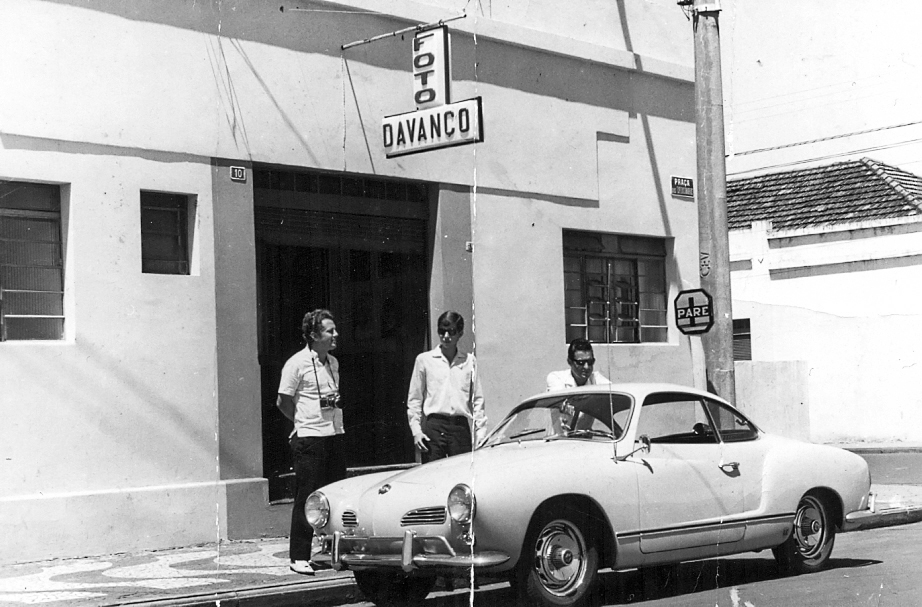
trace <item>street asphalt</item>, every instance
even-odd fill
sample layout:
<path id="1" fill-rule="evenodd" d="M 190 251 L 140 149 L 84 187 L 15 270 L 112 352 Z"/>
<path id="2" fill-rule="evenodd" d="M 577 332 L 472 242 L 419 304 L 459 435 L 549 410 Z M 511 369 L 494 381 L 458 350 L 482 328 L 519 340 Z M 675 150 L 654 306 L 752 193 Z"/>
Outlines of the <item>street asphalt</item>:
<path id="1" fill-rule="evenodd" d="M 136 607 L 199 606 L 272 607 L 341 605 L 362 600 L 350 572 L 322 571 L 313 576 L 301 576 L 288 570 L 287 538 L 270 538 L 145 552 L 0 565 L 0 606 L 37 605 L 87 607 L 129 606 Z M 872 491 L 875 495 L 875 512 L 865 517 L 853 530 L 859 530 L 912 523 L 922 521 L 922 446 L 899 449 L 862 446 L 848 446 L 867 460 L 872 474 Z"/>

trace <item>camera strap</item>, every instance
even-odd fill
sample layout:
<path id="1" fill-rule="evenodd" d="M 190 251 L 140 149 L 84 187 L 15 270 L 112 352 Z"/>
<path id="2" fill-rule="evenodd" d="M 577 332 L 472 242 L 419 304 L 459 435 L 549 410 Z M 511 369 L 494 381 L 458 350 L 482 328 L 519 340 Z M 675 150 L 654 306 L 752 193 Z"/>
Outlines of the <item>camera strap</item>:
<path id="1" fill-rule="evenodd" d="M 311 359 L 314 372 L 315 376 L 315 384 L 318 394 L 318 403 L 322 398 L 319 381 L 319 376 L 317 372 L 316 364 L 317 360 L 315 356 L 312 356 Z M 331 384 L 330 380 L 332 380 L 332 386 L 335 392 L 338 392 L 338 387 L 336 384 L 335 380 L 332 376 L 332 365 L 330 365 L 330 371 L 326 374 L 328 374 L 328 385 Z"/>

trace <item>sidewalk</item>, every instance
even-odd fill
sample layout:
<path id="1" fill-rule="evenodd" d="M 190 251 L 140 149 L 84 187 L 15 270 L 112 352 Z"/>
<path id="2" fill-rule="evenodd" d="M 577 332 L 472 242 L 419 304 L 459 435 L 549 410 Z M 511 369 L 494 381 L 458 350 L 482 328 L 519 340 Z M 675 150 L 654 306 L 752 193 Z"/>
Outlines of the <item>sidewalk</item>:
<path id="1" fill-rule="evenodd" d="M 302 576 L 288 570 L 288 538 L 275 538 L 265 540 L 237 541 L 213 545 L 101 557 L 59 560 L 4 566 L 0 567 L 0 606 L 36 605 L 94 607 L 122 605 L 138 606 L 247 605 L 336 605 L 357 600 L 359 595 L 349 572 L 322 571 L 313 576 Z"/>
<path id="2" fill-rule="evenodd" d="M 288 546 L 285 537 L 139 553 L 19 564 L 0 567 L 0 606 L 38 605 L 86 607 L 131 606 L 230 606 L 241 607 L 303 605 L 321 606 L 342 604 L 362 600 L 349 572 L 322 571 L 311 577 L 291 573 L 288 567 Z M 922 485 L 873 485 L 876 512 L 865 517 L 855 529 L 867 529 L 922 521 Z"/>

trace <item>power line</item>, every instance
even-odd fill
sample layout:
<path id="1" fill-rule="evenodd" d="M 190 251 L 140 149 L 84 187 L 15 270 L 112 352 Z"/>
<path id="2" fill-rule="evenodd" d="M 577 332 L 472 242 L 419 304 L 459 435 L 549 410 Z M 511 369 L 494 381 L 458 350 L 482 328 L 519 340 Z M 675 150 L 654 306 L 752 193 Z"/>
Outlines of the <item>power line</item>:
<path id="1" fill-rule="evenodd" d="M 861 149 L 848 151 L 834 154 L 771 165 L 761 166 L 761 167 L 728 173 L 728 175 L 738 175 L 772 169 L 816 162 L 847 156 L 863 154 L 870 152 L 893 148 L 916 143 L 922 142 L 922 138 L 918 138 L 911 140 Z"/>
<path id="2" fill-rule="evenodd" d="M 727 156 L 740 156 L 793 147 L 815 143 L 854 136 L 889 130 L 922 124 L 921 120 L 912 122 L 882 127 L 849 133 L 830 136 L 809 140 L 750 150 L 735 153 Z"/>

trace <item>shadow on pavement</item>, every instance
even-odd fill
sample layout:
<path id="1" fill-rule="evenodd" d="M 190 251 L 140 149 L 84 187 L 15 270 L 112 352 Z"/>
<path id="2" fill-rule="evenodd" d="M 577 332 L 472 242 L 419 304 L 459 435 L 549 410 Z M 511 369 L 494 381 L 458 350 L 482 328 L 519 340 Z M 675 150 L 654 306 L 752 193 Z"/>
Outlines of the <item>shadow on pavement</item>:
<path id="1" fill-rule="evenodd" d="M 679 565 L 620 572 L 605 572 L 600 575 L 600 604 L 605 605 L 631 604 L 651 600 L 688 595 L 746 584 L 782 579 L 773 557 L 762 558 L 718 559 L 683 563 Z M 487 585 L 477 590 L 474 599 L 474 606 L 516 605 L 515 593 L 506 583 Z M 438 596 L 431 596 L 422 603 L 425 607 L 462 607 L 470 605 L 469 593 L 458 590 L 451 594 Z M 879 560 L 865 559 L 832 558 L 826 570 L 850 569 L 882 564 Z"/>
<path id="2" fill-rule="evenodd" d="M 687 595 L 735 586 L 785 578 L 780 574 L 773 558 L 718 559 L 683 563 L 678 565 L 615 573 L 610 572 L 602 575 L 601 604 L 629 604 L 648 600 Z M 863 567 L 881 563 L 871 559 L 830 559 L 827 570 Z"/>

